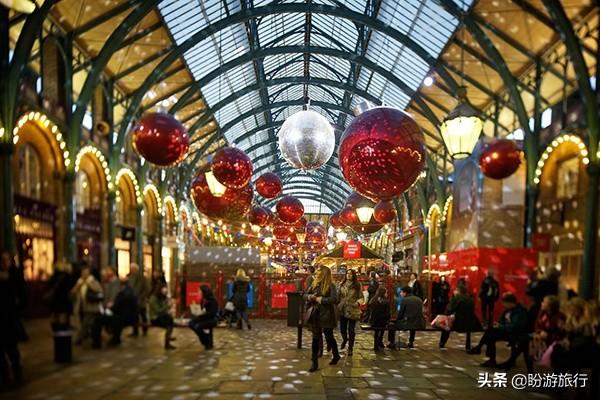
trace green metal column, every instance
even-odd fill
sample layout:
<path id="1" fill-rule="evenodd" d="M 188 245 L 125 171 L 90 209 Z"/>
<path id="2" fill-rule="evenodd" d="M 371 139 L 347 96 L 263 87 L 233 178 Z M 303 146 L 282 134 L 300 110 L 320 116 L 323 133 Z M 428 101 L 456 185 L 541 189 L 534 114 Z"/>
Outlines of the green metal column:
<path id="1" fill-rule="evenodd" d="M 143 237 L 144 239 L 143 230 L 143 204 L 137 204 L 136 209 L 136 231 L 135 247 L 136 261 L 140 267 L 140 270 L 143 271 Z"/>
<path id="2" fill-rule="evenodd" d="M 155 258 L 156 262 L 153 270 L 162 270 L 163 261 L 162 256 L 163 243 L 164 225 L 164 219 L 163 215 L 159 215 L 157 219 L 157 226 L 156 243 L 157 249 Z"/>
<path id="3" fill-rule="evenodd" d="M 445 252 L 446 250 L 446 240 L 447 224 L 445 221 L 440 224 L 440 235 L 439 250 L 440 254 Z"/>
<path id="4" fill-rule="evenodd" d="M 0 190 L 2 194 L 2 208 L 0 211 L 4 217 L 2 219 L 2 235 L 0 243 L 0 250 L 7 250 L 14 254 L 16 247 L 14 227 L 13 208 L 14 199 L 13 194 L 12 157 L 14 150 L 13 142 L 0 142 L 0 163 L 1 175 Z"/>
<path id="5" fill-rule="evenodd" d="M 76 175 L 74 169 L 70 169 L 65 173 L 64 180 L 64 233 L 65 253 L 64 255 L 67 261 L 72 262 L 76 262 L 76 218 L 75 195 L 75 183 Z"/>
<path id="6" fill-rule="evenodd" d="M 598 231 L 599 203 L 600 165 L 591 163 L 588 167 L 588 190 L 586 200 L 586 215 L 584 231 L 584 237 L 583 269 L 580 278 L 579 287 L 580 295 L 586 299 L 593 299 L 597 287 L 596 282 L 596 268 L 598 249 Z"/>
<path id="7" fill-rule="evenodd" d="M 115 248 L 116 230 L 115 217 L 116 219 L 116 189 L 112 189 L 107 192 L 107 235 L 108 265 L 116 268 L 116 252 Z"/>

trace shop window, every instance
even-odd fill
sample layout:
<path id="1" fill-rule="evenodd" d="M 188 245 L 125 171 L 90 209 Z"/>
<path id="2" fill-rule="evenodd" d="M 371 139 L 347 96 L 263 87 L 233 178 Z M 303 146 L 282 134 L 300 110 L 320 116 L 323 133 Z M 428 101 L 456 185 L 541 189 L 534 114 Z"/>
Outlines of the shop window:
<path id="1" fill-rule="evenodd" d="M 76 182 L 76 205 L 78 213 L 83 213 L 87 209 L 92 208 L 91 188 L 90 181 L 89 177 L 86 172 L 81 170 L 77 173 Z"/>
<path id="2" fill-rule="evenodd" d="M 573 157 L 559 162 L 557 168 L 557 190 L 556 197 L 560 199 L 565 198 L 572 198 L 577 194 L 579 173 L 579 157 Z"/>
<path id="3" fill-rule="evenodd" d="M 18 193 L 23 196 L 39 200 L 41 199 L 41 190 L 42 186 L 40 158 L 35 148 L 28 144 L 24 144 L 18 149 L 19 174 Z"/>

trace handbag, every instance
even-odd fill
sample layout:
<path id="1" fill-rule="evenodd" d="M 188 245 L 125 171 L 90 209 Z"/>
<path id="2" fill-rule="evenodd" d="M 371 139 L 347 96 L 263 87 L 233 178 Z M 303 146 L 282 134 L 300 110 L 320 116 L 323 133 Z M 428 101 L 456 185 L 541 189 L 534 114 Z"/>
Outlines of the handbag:
<path id="1" fill-rule="evenodd" d="M 104 297 L 103 293 L 98 291 L 92 290 L 92 289 L 88 287 L 86 291 L 86 302 L 91 303 L 98 303 L 102 301 L 103 301 Z"/>
<path id="2" fill-rule="evenodd" d="M 231 301 L 227 301 L 224 307 L 225 311 L 231 312 L 235 311 L 235 307 L 233 302 Z"/>
<path id="3" fill-rule="evenodd" d="M 302 319 L 303 325 L 310 325 L 312 321 L 313 321 L 316 315 L 317 310 L 316 306 L 312 305 L 311 305 L 304 311 L 303 320 Z"/>
<path id="4" fill-rule="evenodd" d="M 451 330 L 455 318 L 453 314 L 449 315 L 439 314 L 431 322 L 431 326 L 435 328 L 444 330 L 449 331 Z"/>

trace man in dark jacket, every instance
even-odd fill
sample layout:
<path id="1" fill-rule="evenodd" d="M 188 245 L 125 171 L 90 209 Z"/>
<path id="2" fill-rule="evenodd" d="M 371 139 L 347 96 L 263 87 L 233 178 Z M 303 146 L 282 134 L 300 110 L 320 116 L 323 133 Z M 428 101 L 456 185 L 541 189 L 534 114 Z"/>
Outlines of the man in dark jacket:
<path id="1" fill-rule="evenodd" d="M 139 266 L 133 262 L 130 266 L 130 272 L 128 275 L 129 282 L 138 300 L 139 319 L 133 326 L 133 331 L 130 337 L 137 337 L 139 334 L 139 320 L 141 320 L 143 337 L 147 335 L 148 328 L 147 311 L 147 304 L 150 293 L 150 281 L 144 276 L 144 272 L 140 270 Z"/>
<path id="2" fill-rule="evenodd" d="M 481 326 L 475 314 L 474 298 L 468 294 L 466 287 L 461 285 L 457 287 L 456 291 L 449 304 L 446 311 L 446 315 L 454 315 L 454 322 L 451 328 L 452 331 L 454 331 L 467 334 L 466 351 L 470 350 L 471 346 L 470 337 L 471 332 L 480 330 Z M 444 349 L 447 342 L 450 336 L 450 331 L 442 330 L 439 345 L 439 349 Z"/>
<path id="3" fill-rule="evenodd" d="M 403 298 L 397 315 L 396 326 L 398 330 L 409 330 L 409 337 L 408 348 L 414 348 L 415 330 L 425 328 L 425 321 L 423 311 L 423 301 L 412 293 L 412 287 L 406 286 L 402 288 L 400 293 Z M 390 344 L 388 347 L 393 347 L 395 340 L 395 331 L 391 330 L 390 329 L 388 337 Z"/>
<path id="4" fill-rule="evenodd" d="M 506 341 L 514 348 L 527 332 L 527 310 L 517 301 L 516 297 L 513 293 L 507 292 L 502 295 L 502 301 L 505 309 L 500 318 L 496 326 L 487 328 L 478 345 L 469 350 L 467 354 L 480 354 L 483 346 L 486 345 L 486 354 L 489 358 L 489 360 L 480 365 L 484 367 L 496 367 L 496 342 L 501 341 Z"/>
<path id="5" fill-rule="evenodd" d="M 486 278 L 482 282 L 480 288 L 479 296 L 481 303 L 482 317 L 482 321 L 486 327 L 493 322 L 494 307 L 495 303 L 499 297 L 499 286 L 498 282 L 494 279 L 492 270 L 488 270 Z"/>
<path id="6" fill-rule="evenodd" d="M 22 378 L 22 372 L 20 358 L 20 354 L 18 348 L 18 328 L 19 316 L 18 312 L 20 289 L 20 279 L 15 269 L 10 266 L 14 263 L 11 253 L 4 252 L 0 261 L 0 357 L 2 357 L 0 364 L 0 384 L 4 384 L 3 379 L 11 375 L 8 371 L 8 366 L 5 360 L 5 356 L 10 363 L 10 367 L 12 374 L 12 378 L 15 383 L 20 383 Z"/>
<path id="7" fill-rule="evenodd" d="M 124 327 L 136 324 L 139 312 L 138 309 L 137 297 L 127 278 L 122 278 L 120 282 L 121 288 L 116 297 L 113 305 L 111 309 L 112 313 L 112 333 L 113 335 L 109 343 L 112 345 L 117 345 L 121 343 L 121 332 Z"/>

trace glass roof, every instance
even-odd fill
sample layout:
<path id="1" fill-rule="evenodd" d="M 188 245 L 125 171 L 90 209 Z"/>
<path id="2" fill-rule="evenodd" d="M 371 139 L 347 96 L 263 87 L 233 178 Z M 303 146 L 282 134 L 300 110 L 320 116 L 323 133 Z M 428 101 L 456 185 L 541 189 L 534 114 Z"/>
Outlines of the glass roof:
<path id="1" fill-rule="evenodd" d="M 404 109 L 411 101 L 410 95 L 381 75 L 365 67 L 358 67 L 350 61 L 352 55 L 360 55 L 395 75 L 411 90 L 417 90 L 431 67 L 409 47 L 379 31 L 375 31 L 340 15 L 293 13 L 274 13 L 276 12 L 231 25 L 200 42 L 183 55 L 194 78 L 199 81 L 212 71 L 226 63 L 262 49 L 270 54 L 238 62 L 201 87 L 202 94 L 213 111 L 221 133 L 229 144 L 235 143 L 255 160 L 255 169 L 275 170 L 286 176 L 290 168 L 279 156 L 276 143 L 278 127 L 260 130 L 262 126 L 284 121 L 289 115 L 301 110 L 306 93 L 311 102 L 310 108 L 325 116 L 335 126 L 338 140 L 343 129 L 353 119 L 348 110 L 363 100 L 358 96 L 332 85 L 301 81 L 269 85 L 270 80 L 303 77 L 307 80 L 317 78 L 353 86 L 380 100 L 384 104 Z M 374 8 L 369 0 L 352 0 L 341 2 L 330 0 L 314 0 L 312 4 L 321 4 L 372 16 L 386 25 L 408 36 L 434 58 L 438 57 L 456 28 L 458 21 L 432 0 L 382 0 L 378 8 Z M 247 8 L 286 3 L 305 3 L 305 1 L 183 0 L 163 0 L 159 5 L 159 10 L 176 43 L 180 44 L 195 33 L 209 25 Z M 323 189 L 344 197 L 351 191 L 342 178 L 339 168 L 327 168 L 327 174 L 336 174 L 343 188 L 327 186 Z M 219 102 L 246 87 L 263 83 L 264 88 L 236 96 L 235 100 L 214 109 Z M 310 195 L 306 182 L 295 177 L 286 183 L 286 190 L 301 190 Z M 301 176 L 308 179 L 317 187 L 327 179 L 322 170 Z M 472 0 L 455 2 L 465 9 L 470 7 Z M 249 137 L 238 139 L 249 131 L 257 131 Z M 302 51 L 303 46 L 312 46 L 308 54 Z M 341 57 L 332 51 L 347 53 L 347 57 Z M 337 155 L 329 162 L 337 165 Z"/>

